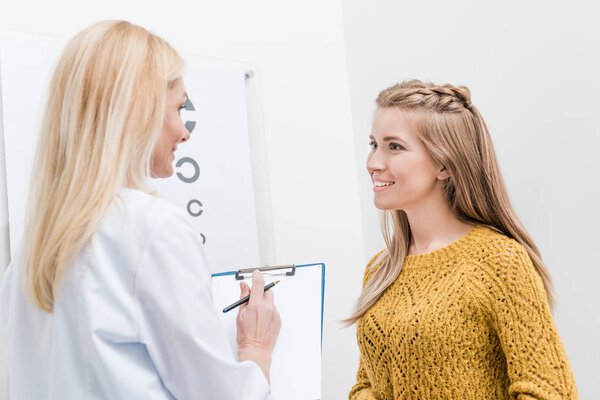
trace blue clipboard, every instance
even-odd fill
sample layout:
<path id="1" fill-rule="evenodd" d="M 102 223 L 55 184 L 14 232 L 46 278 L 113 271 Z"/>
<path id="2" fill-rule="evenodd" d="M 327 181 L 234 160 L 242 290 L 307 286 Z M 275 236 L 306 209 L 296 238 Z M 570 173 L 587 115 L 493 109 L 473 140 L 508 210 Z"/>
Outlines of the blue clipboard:
<path id="1" fill-rule="evenodd" d="M 238 299 L 240 294 L 239 283 L 243 280 L 251 286 L 252 271 L 258 269 L 264 274 L 266 284 L 279 279 L 279 284 L 273 288 L 275 303 L 282 318 L 282 329 L 273 353 L 271 371 L 271 391 L 273 398 L 294 400 L 321 399 L 321 356 L 323 329 L 325 278 L 325 263 L 314 263 L 312 264 L 271 266 L 257 267 L 217 273 L 212 275 L 213 296 L 216 310 L 235 355 L 237 351 L 235 320 L 237 316 L 237 309 L 224 314 L 222 309 Z"/>

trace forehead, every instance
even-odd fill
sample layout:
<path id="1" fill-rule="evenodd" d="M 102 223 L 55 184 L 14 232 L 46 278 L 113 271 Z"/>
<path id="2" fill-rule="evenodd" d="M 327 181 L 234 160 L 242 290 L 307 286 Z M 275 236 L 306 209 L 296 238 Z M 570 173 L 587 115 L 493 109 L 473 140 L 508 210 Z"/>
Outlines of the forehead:
<path id="1" fill-rule="evenodd" d="M 372 136 L 376 138 L 381 138 L 385 136 L 396 136 L 407 141 L 417 141 L 418 137 L 416 127 L 414 122 L 414 118 L 409 112 L 393 107 L 386 107 L 384 108 L 379 108 L 374 112 L 372 127 Z"/>
<path id="2" fill-rule="evenodd" d="M 179 100 L 181 98 L 186 96 L 186 89 L 182 79 L 178 78 L 169 88 L 168 93 L 169 97 Z"/>

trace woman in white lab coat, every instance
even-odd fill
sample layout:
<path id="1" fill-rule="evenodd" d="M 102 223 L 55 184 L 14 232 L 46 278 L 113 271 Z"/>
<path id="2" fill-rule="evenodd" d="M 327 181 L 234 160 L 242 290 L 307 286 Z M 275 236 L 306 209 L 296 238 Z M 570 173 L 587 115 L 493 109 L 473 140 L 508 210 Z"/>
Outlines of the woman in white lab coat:
<path id="1" fill-rule="evenodd" d="M 12 400 L 43 399 L 265 399 L 269 394 L 270 357 L 280 328 L 280 319 L 273 302 L 273 291 L 263 292 L 264 280 L 255 272 L 250 302 L 240 308 L 238 319 L 238 353 L 236 358 L 224 337 L 212 304 L 210 275 L 202 253 L 199 237 L 189 226 L 182 212 L 151 193 L 147 186 L 148 177 L 170 177 L 176 148 L 190 137 L 178 113 L 188 98 L 181 78 L 182 60 L 169 44 L 142 28 L 123 21 L 107 21 L 93 25 L 75 36 L 65 48 L 53 75 L 34 168 L 26 232 L 23 243 L 4 276 L 0 291 L 0 343 L 8 353 L 9 390 Z M 251 293 L 249 287 L 243 283 L 241 296 Z"/>

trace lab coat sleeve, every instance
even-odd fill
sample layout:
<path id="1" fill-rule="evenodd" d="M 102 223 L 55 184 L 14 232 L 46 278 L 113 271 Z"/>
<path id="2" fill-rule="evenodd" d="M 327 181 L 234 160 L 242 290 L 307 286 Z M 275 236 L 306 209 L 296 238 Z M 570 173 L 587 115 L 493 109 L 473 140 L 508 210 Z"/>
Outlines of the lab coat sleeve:
<path id="1" fill-rule="evenodd" d="M 8 342 L 9 335 L 8 332 L 12 317 L 11 312 L 12 308 L 11 304 L 13 295 L 12 292 L 12 269 L 10 265 L 6 271 L 0 271 L 0 400 L 8 399 L 8 350 L 11 346 Z"/>
<path id="2" fill-rule="evenodd" d="M 175 213 L 158 222 L 150 234 L 137 267 L 135 289 L 139 315 L 139 339 L 146 347 L 166 388 L 176 399 L 213 399 L 217 400 L 258 399 L 269 399 L 269 386 L 258 365 L 250 361 L 238 362 L 227 340 L 214 309 L 211 288 L 211 277 L 203 255 L 199 235 L 193 231 L 183 215 Z"/>

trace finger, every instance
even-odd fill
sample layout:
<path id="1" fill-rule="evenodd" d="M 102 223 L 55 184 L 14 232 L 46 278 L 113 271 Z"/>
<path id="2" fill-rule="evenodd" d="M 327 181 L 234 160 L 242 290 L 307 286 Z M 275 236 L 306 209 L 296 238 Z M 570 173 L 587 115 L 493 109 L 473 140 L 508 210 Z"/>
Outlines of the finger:
<path id="1" fill-rule="evenodd" d="M 263 299 L 264 291 L 264 278 L 262 274 L 258 270 L 254 270 L 252 277 L 252 288 L 250 293 L 250 297 L 249 304 L 256 304 L 260 303 Z"/>
<path id="2" fill-rule="evenodd" d="M 250 288 L 246 282 L 241 282 L 240 285 L 240 299 L 245 297 L 249 295 L 250 293 Z M 245 302 L 238 307 L 238 318 L 239 316 L 241 311 L 245 309 L 247 307 L 248 303 L 249 302 Z"/>
<path id="3" fill-rule="evenodd" d="M 279 331 L 281 327 L 281 317 L 277 308 L 274 309 L 273 318 L 274 322 L 277 326 L 277 331 Z"/>
<path id="4" fill-rule="evenodd" d="M 250 294 L 250 289 L 246 282 L 241 282 L 240 285 L 240 299 Z"/>
<path id="5" fill-rule="evenodd" d="M 272 289 L 265 292 L 264 291 L 263 300 L 266 302 L 275 304 L 274 303 L 274 292 Z"/>

